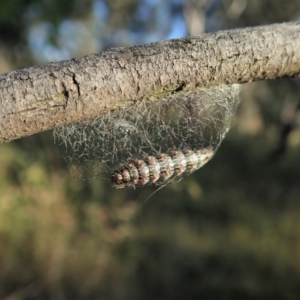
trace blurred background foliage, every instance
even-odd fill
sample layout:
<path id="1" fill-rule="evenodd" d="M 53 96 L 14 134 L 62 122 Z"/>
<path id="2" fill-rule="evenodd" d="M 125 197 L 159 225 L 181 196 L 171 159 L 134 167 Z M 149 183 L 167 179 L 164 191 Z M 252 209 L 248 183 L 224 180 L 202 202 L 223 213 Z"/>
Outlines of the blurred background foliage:
<path id="1" fill-rule="evenodd" d="M 160 190 L 144 203 L 155 187 L 132 190 L 115 190 L 100 178 L 82 181 L 72 179 L 58 145 L 54 145 L 51 131 L 0 145 L 0 298 L 9 300 L 26 299 L 245 299 L 300 299 L 300 162 L 299 155 L 300 141 L 299 80 L 281 79 L 276 81 L 245 84 L 241 96 L 242 101 L 230 132 L 213 160 L 192 176 Z M 22 67 L 94 53 L 111 47 L 131 45 L 231 28 L 297 20 L 300 12 L 300 0 L 284 1 L 277 0 L 254 1 L 246 0 L 168 0 L 164 1 L 136 0 L 0 0 L 0 72 L 4 73 Z"/>

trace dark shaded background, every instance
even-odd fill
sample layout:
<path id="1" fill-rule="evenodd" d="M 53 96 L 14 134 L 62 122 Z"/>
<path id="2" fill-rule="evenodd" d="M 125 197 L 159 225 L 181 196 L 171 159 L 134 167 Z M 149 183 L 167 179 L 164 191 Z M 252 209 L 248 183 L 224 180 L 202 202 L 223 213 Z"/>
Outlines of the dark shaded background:
<path id="1" fill-rule="evenodd" d="M 134 190 L 115 190 L 100 178 L 84 181 L 73 180 L 58 146 L 53 143 L 52 133 L 48 132 L 1 145 L 0 150 L 0 299 L 177 299 L 300 299 L 300 164 L 299 155 L 300 141 L 299 80 L 281 79 L 274 81 L 245 84 L 241 97 L 242 101 L 232 128 L 213 160 L 193 175 L 177 183 L 169 185 L 156 193 L 143 205 L 144 200 L 156 189 L 151 187 Z M 65 59 L 101 51 L 109 47 L 124 46 L 184 36 L 209 31 L 295 20 L 300 16 L 300 0 L 286 1 L 275 0 L 256 1 L 238 0 L 216 1 L 84 0 L 12 0 L 0 2 L 0 73 L 49 61 Z"/>

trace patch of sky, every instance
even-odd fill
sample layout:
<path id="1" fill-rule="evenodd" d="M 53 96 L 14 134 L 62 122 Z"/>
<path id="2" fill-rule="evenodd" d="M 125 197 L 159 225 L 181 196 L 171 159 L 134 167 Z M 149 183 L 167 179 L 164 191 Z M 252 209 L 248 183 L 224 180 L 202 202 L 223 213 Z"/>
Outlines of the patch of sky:
<path id="1" fill-rule="evenodd" d="M 150 5 L 145 2 L 147 1 L 142 1 L 138 6 L 135 15 L 135 17 L 137 20 L 144 21 L 149 19 L 151 14 L 151 8 L 148 6 Z"/>
<path id="2" fill-rule="evenodd" d="M 167 39 L 171 39 L 185 37 L 187 36 L 187 30 L 186 23 L 182 16 L 178 15 L 174 17 L 172 21 L 172 25 L 171 30 L 167 36 Z"/>
<path id="3" fill-rule="evenodd" d="M 53 24 L 46 22 L 34 24 L 31 28 L 28 34 L 29 47 L 30 47 L 37 59 L 43 62 L 56 61 L 68 58 L 69 56 L 67 49 L 63 49 L 59 50 L 54 46 L 49 43 L 49 37 L 53 29 Z"/>
<path id="4" fill-rule="evenodd" d="M 59 27 L 58 31 L 57 44 L 59 45 L 54 45 L 49 42 L 49 38 L 54 27 L 49 23 L 42 23 L 33 25 L 29 33 L 29 44 L 31 49 L 37 58 L 42 62 L 57 61 L 65 59 L 69 59 L 78 53 L 79 47 L 83 46 L 84 37 L 88 36 L 91 34 L 85 23 L 80 21 L 64 20 Z"/>
<path id="5" fill-rule="evenodd" d="M 182 0 L 168 1 L 155 1 L 145 0 L 141 1 L 136 12 L 135 17 L 138 22 L 141 22 L 141 26 L 137 28 L 133 28 L 135 44 L 140 44 L 153 42 L 168 39 L 177 38 L 181 37 L 186 36 L 187 30 L 184 18 L 182 13 L 174 13 L 174 9 L 179 7 L 183 5 Z"/>
<path id="6" fill-rule="evenodd" d="M 103 21 L 107 19 L 109 15 L 109 11 L 107 6 L 103 0 L 96 0 L 93 5 L 93 11 L 97 18 Z"/>
<path id="7" fill-rule="evenodd" d="M 59 26 L 55 44 L 50 43 L 54 28 L 50 23 L 45 22 L 32 24 L 31 28 L 28 34 L 29 44 L 31 49 L 40 62 L 56 61 L 70 58 L 76 55 L 82 55 L 97 51 L 110 47 L 126 46 L 153 42 L 163 40 L 183 37 L 187 35 L 187 29 L 182 11 L 179 6 L 182 5 L 182 0 L 168 1 L 158 1 L 142 0 L 138 6 L 131 23 L 133 25 L 116 31 L 107 31 L 106 24 L 109 17 L 109 11 L 104 0 L 95 0 L 93 7 L 94 20 L 88 23 L 71 20 L 64 20 Z M 38 6 L 35 11 L 30 14 L 36 14 L 38 10 Z"/>

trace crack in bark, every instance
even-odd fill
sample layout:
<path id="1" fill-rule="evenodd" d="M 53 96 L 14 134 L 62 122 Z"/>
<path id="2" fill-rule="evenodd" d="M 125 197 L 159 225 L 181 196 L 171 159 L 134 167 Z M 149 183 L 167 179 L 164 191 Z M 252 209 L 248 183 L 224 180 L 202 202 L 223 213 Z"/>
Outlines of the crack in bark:
<path id="1" fill-rule="evenodd" d="M 53 105 L 49 107 L 45 108 L 43 108 L 37 107 L 24 109 L 17 112 L 15 112 L 7 113 L 6 116 L 18 115 L 24 113 L 32 112 L 37 111 L 46 111 L 50 109 L 61 107 L 65 108 L 65 107 L 64 103 L 63 105 L 57 104 L 58 105 Z"/>
<path id="2" fill-rule="evenodd" d="M 73 83 L 74 83 L 77 89 L 78 96 L 81 96 L 80 85 L 78 81 L 76 79 L 76 74 L 73 74 L 72 79 L 73 79 Z"/>
<path id="3" fill-rule="evenodd" d="M 69 96 L 69 92 L 64 82 L 62 82 L 62 85 L 63 89 L 62 93 L 64 96 L 66 100 L 65 107 L 67 107 L 70 95 Z"/>

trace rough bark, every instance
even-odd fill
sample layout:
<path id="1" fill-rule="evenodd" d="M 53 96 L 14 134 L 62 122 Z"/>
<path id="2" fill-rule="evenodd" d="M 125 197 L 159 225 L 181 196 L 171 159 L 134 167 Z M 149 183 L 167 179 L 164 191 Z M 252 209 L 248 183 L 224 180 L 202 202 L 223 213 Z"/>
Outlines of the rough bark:
<path id="1" fill-rule="evenodd" d="M 286 76 L 295 77 L 300 75 L 300 23 L 285 23 L 265 26 L 224 31 L 199 36 L 154 43 L 145 45 L 114 49 L 76 59 L 38 66 L 12 72 L 0 76 L 0 142 L 6 142 L 59 126 L 78 121 L 145 99 L 159 98 L 166 93 L 192 89 L 199 86 L 206 87 L 226 83 L 238 83 L 277 78 Z"/>

